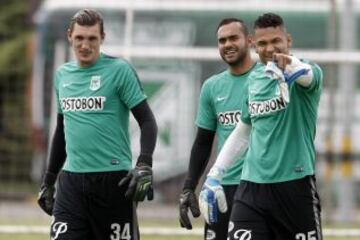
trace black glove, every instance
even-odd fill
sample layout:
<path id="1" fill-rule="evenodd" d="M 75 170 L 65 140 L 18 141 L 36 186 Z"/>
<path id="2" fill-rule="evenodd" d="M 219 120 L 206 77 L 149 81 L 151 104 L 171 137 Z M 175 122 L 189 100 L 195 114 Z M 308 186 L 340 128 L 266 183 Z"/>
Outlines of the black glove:
<path id="1" fill-rule="evenodd" d="M 55 189 L 54 185 L 49 185 L 43 184 L 40 189 L 40 192 L 39 192 L 37 201 L 42 210 L 51 216 L 52 214 L 54 203 L 55 199 L 54 198 Z"/>
<path id="2" fill-rule="evenodd" d="M 192 229 L 192 225 L 188 215 L 188 209 L 190 208 L 193 217 L 198 217 L 200 216 L 200 212 L 198 202 L 195 194 L 193 190 L 188 189 L 184 189 L 181 195 L 180 194 L 179 205 L 179 219 L 181 227 L 188 229 Z"/>
<path id="3" fill-rule="evenodd" d="M 131 170 L 130 170 L 126 177 L 121 180 L 118 185 L 120 187 L 127 186 L 127 190 L 124 196 L 128 198 L 134 201 L 144 201 L 146 195 L 148 200 L 153 200 L 154 196 L 153 189 L 153 181 L 152 168 L 147 165 L 140 165 Z"/>

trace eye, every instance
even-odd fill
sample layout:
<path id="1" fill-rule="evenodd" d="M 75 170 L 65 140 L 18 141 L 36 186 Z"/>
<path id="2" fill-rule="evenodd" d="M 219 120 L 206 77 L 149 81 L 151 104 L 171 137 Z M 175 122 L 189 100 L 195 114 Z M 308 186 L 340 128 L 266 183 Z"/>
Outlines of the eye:
<path id="1" fill-rule="evenodd" d="M 239 37 L 235 35 L 234 36 L 230 36 L 229 39 L 231 41 L 235 41 L 239 39 Z"/>
<path id="2" fill-rule="evenodd" d="M 223 44 L 227 41 L 226 40 L 225 38 L 222 38 L 218 39 L 218 41 L 219 44 Z"/>
<path id="3" fill-rule="evenodd" d="M 97 41 L 98 38 L 95 36 L 90 36 L 89 38 L 89 42 L 90 41 L 92 42 Z"/>
<path id="4" fill-rule="evenodd" d="M 75 36 L 75 40 L 77 41 L 81 41 L 85 39 L 84 38 L 83 36 Z"/>
<path id="5" fill-rule="evenodd" d="M 282 39 L 280 38 L 276 38 L 272 40 L 273 45 L 274 44 L 281 43 L 282 41 Z"/>
<path id="6" fill-rule="evenodd" d="M 266 42 L 262 41 L 258 41 L 257 43 L 256 41 L 256 46 L 261 47 L 262 47 L 266 46 Z"/>

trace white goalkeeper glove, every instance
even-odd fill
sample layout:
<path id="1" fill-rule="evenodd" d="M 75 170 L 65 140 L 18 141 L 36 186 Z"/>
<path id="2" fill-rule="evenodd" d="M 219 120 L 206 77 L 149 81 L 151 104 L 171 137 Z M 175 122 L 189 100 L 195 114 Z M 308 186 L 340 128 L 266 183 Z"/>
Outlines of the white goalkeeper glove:
<path id="1" fill-rule="evenodd" d="M 297 83 L 305 87 L 309 86 L 311 84 L 313 76 L 313 73 L 310 65 L 306 63 L 302 62 L 297 58 L 293 56 L 289 56 L 291 59 L 291 64 L 287 64 L 284 72 L 286 80 L 286 81 L 289 85 L 296 80 Z"/>
<path id="2" fill-rule="evenodd" d="M 269 61 L 266 66 L 265 69 L 265 75 L 266 75 L 271 78 L 278 81 L 278 86 L 282 97 L 286 103 L 289 103 L 290 99 L 289 96 L 289 90 L 288 85 L 286 82 L 286 80 L 283 71 L 279 68 L 278 67 L 275 62 L 271 61 Z"/>
<path id="3" fill-rule="evenodd" d="M 200 193 L 199 198 L 199 202 L 200 210 L 205 220 L 209 224 L 215 224 L 218 220 L 218 211 L 224 214 L 227 210 L 227 204 L 225 194 L 223 188 L 220 183 L 220 181 L 225 172 L 223 169 L 214 166 L 210 171 Z"/>

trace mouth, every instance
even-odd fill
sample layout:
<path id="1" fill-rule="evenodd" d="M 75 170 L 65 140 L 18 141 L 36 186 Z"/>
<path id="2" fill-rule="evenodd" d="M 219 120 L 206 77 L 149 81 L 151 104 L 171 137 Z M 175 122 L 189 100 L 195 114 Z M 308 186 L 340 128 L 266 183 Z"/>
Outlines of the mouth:
<path id="1" fill-rule="evenodd" d="M 224 51 L 224 55 L 227 57 L 232 57 L 236 55 L 237 53 L 237 51 L 233 49 L 228 50 Z"/>
<path id="2" fill-rule="evenodd" d="M 268 62 L 269 61 L 273 61 L 273 57 L 271 56 L 265 56 L 264 59 Z"/>
<path id="3" fill-rule="evenodd" d="M 81 55 L 83 57 L 87 57 L 91 55 L 91 52 L 85 51 L 87 52 L 82 51 L 79 51 L 79 55 Z"/>

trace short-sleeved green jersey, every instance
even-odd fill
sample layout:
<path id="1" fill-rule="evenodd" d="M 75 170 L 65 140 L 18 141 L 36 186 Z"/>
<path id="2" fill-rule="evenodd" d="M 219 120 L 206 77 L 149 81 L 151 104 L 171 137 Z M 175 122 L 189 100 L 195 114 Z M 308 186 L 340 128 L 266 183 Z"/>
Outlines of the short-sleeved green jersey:
<path id="1" fill-rule="evenodd" d="M 258 183 L 271 183 L 287 181 L 303 178 L 305 176 L 314 174 L 315 156 L 315 150 L 314 141 L 316 129 L 317 112 L 322 88 L 323 76 L 320 67 L 312 63 L 308 63 L 312 66 L 313 74 L 313 80 L 310 86 L 305 88 L 295 82 L 289 86 L 290 102 L 286 103 L 281 97 L 279 87 L 277 80 L 271 79 L 264 74 L 265 66 L 258 68 L 250 74 L 249 79 L 248 97 L 247 102 L 243 104 L 243 108 L 242 121 L 252 125 L 249 147 L 247 156 L 243 168 L 242 180 L 246 180 Z"/>
<path id="2" fill-rule="evenodd" d="M 129 132 L 129 115 L 130 109 L 137 105 L 147 97 L 144 94 L 140 83 L 135 72 L 127 62 L 123 60 L 114 58 L 101 54 L 95 63 L 89 67 L 83 68 L 78 66 L 76 61 L 68 62 L 63 65 L 56 71 L 54 81 L 55 90 L 57 98 L 57 112 L 64 115 L 64 127 L 67 157 L 63 169 L 72 172 L 98 172 L 124 170 L 128 170 L 131 166 L 132 159 Z"/>
<path id="3" fill-rule="evenodd" d="M 242 101 L 247 91 L 248 83 L 247 79 L 251 71 L 258 67 L 255 64 L 249 71 L 241 75 L 233 75 L 227 70 L 211 77 L 205 81 L 202 87 L 199 102 L 196 121 L 196 125 L 201 128 L 213 131 L 216 131 L 217 141 L 217 152 L 220 151 L 225 141 L 240 120 L 241 111 L 240 110 Z M 244 156 L 242 156 L 227 172 L 223 178 L 222 184 L 229 185 L 239 184 L 240 180 Z"/>

